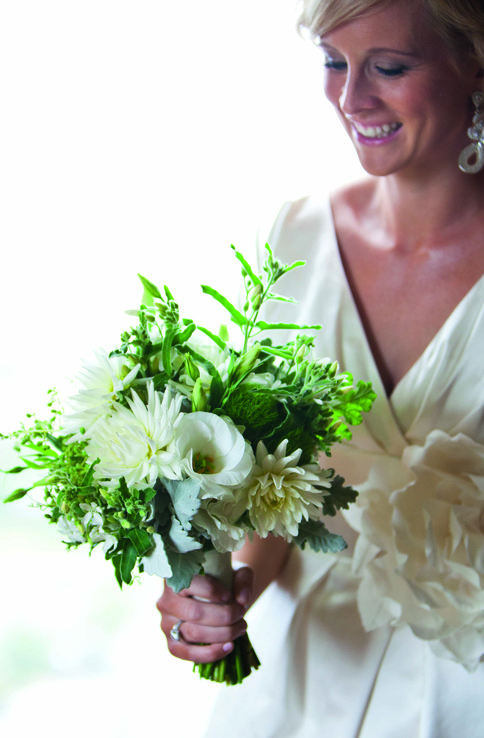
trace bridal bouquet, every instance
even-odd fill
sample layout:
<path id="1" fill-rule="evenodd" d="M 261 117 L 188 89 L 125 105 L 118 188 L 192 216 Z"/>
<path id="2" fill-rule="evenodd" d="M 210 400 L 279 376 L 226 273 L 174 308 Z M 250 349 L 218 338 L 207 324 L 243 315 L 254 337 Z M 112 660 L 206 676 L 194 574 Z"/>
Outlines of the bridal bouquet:
<path id="1" fill-rule="evenodd" d="M 194 574 L 231 575 L 230 553 L 240 548 L 248 535 L 281 536 L 297 545 L 331 553 L 346 547 L 342 537 L 330 533 L 322 519 L 355 500 L 357 493 L 329 468 L 321 469 L 317 461 L 320 451 L 329 456 L 332 444 L 352 436 L 348 426 L 361 423 L 362 412 L 370 410 L 374 395 L 370 384 L 360 381 L 354 386 L 351 374 L 339 374 L 337 363 L 312 357 L 313 338 L 298 331 L 321 328 L 283 323 L 269 324 L 258 316 L 268 300 L 292 301 L 272 292 L 274 284 L 289 271 L 305 263 L 281 264 L 266 244 L 267 254 L 262 273 L 258 275 L 238 251 L 245 288 L 245 303 L 241 310 L 212 287 L 202 286 L 203 292 L 219 301 L 241 332 L 239 344 L 230 344 L 225 326 L 217 335 L 189 319 L 180 319 L 179 306 L 166 285 L 162 291 L 142 276 L 144 294 L 135 325 L 121 336 L 119 344 L 108 353 L 98 352 L 95 366 L 85 366 L 78 393 L 70 399 L 69 413 L 60 408 L 53 390 L 49 421 L 31 419 L 32 426 L 12 433 L 22 464 L 6 472 L 14 475 L 27 469 L 42 471 L 42 479 L 12 493 L 5 501 L 17 500 L 37 488 L 43 489 L 43 498 L 37 501 L 47 519 L 58 528 L 68 548 L 84 544 L 102 547 L 105 557 L 112 561 L 118 585 L 130 584 L 135 571 L 161 576 L 176 592 L 188 587 Z M 259 664 L 247 636 L 242 636 L 231 653 L 218 663 L 196 666 L 202 677 L 237 684 Z M 281 328 L 295 331 L 294 339 L 280 346 L 268 338 Z"/>

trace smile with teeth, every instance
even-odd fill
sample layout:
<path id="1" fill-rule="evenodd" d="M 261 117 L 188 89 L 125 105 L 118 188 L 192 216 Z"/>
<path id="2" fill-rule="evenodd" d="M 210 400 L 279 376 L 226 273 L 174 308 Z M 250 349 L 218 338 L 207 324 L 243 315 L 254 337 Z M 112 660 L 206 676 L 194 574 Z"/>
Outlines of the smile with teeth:
<path id="1" fill-rule="evenodd" d="M 398 122 L 396 122 L 389 124 L 385 124 L 381 126 L 364 126 L 360 123 L 353 121 L 352 124 L 357 132 L 365 138 L 371 138 L 375 139 L 380 138 L 384 138 L 399 129 L 402 124 Z"/>

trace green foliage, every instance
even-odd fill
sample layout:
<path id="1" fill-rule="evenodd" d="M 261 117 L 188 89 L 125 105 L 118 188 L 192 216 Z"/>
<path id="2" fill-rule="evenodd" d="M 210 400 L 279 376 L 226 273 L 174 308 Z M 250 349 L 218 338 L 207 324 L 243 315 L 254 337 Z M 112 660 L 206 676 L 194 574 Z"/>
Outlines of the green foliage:
<path id="1" fill-rule="evenodd" d="M 264 440 L 273 434 L 287 416 L 287 409 L 276 393 L 267 388 L 262 387 L 249 381 L 236 387 L 228 396 L 222 407 L 223 413 L 229 416 L 236 424 L 244 427 L 244 437 L 255 444 L 260 440 Z"/>
<path id="2" fill-rule="evenodd" d="M 203 570 L 204 554 L 202 550 L 197 550 L 180 553 L 174 549 L 167 548 L 167 555 L 173 573 L 171 577 L 167 579 L 167 583 L 176 593 L 189 586 L 194 575 L 198 574 Z"/>
<path id="3" fill-rule="evenodd" d="M 140 274 L 143 296 L 135 324 L 121 335 L 120 340 L 110 355 L 123 358 L 122 377 L 130 376 L 129 384 L 117 390 L 113 400 L 126 407 L 133 391 L 145 402 L 147 398 L 147 381 L 152 381 L 156 390 L 163 392 L 169 384 L 184 395 L 183 411 L 202 410 L 230 418 L 240 429 L 254 450 L 261 439 L 272 453 L 283 440 L 287 440 L 287 454 L 301 448 L 300 465 L 314 463 L 320 450 L 329 455 L 333 444 L 352 437 L 350 427 L 362 422 L 362 413 L 369 411 L 375 396 L 369 382 L 358 381 L 355 386 L 351 374 L 339 372 L 336 362 L 322 362 L 312 359 L 314 337 L 303 332 L 319 330 L 321 326 L 267 321 L 260 315 L 269 301 L 295 302 L 292 298 L 278 295 L 273 288 L 285 274 L 305 264 L 301 260 L 288 266 L 278 261 L 267 243 L 262 273 L 257 273 L 241 253 L 231 247 L 241 266 L 245 293 L 243 308 L 238 307 L 216 289 L 203 284 L 202 292 L 216 301 L 241 333 L 241 349 L 232 347 L 225 326 L 217 334 L 188 318 L 181 318 L 179 306 L 168 287 L 160 288 Z M 76 440 L 59 432 L 58 424 L 63 410 L 56 408 L 55 398 L 50 402 L 51 418 L 44 422 L 33 419 L 31 427 L 14 432 L 21 463 L 5 472 L 16 476 L 28 469 L 39 471 L 39 479 L 12 492 L 5 501 L 18 500 L 40 487 L 45 493 L 40 504 L 48 521 L 65 525 L 68 547 L 86 543 L 92 548 L 102 543 L 106 558 L 112 561 L 119 586 L 132 582 L 134 569 L 167 573 L 169 584 L 178 590 L 188 586 L 193 575 L 202 569 L 205 552 L 211 545 L 205 534 L 191 525 L 201 506 L 199 481 L 159 479 L 154 488 L 128 487 L 124 478 L 107 486 L 96 478 L 96 463 L 89 463 L 86 448 L 89 440 Z M 340 551 L 345 542 L 325 529 L 324 523 L 302 522 L 296 543 L 321 551 Z M 323 513 L 329 517 L 355 500 L 356 492 L 335 475 L 328 495 L 322 496 Z M 296 332 L 293 339 L 280 345 L 273 338 L 281 330 Z M 214 349 L 207 351 L 196 339 L 200 337 Z M 249 527 L 249 515 L 242 515 L 241 524 Z"/>
<path id="4" fill-rule="evenodd" d="M 345 486 L 344 482 L 344 478 L 339 475 L 335 475 L 331 481 L 330 495 L 323 497 L 322 502 L 322 507 L 323 515 L 328 516 L 334 516 L 339 509 L 349 509 L 350 504 L 356 501 L 358 494 L 351 486 Z"/>
<path id="5" fill-rule="evenodd" d="M 329 553 L 338 553 L 346 548 L 347 545 L 342 536 L 330 533 L 323 522 L 312 520 L 302 521 L 299 527 L 299 532 L 298 536 L 294 538 L 294 542 L 302 549 L 308 544 L 311 549 L 316 552 Z"/>

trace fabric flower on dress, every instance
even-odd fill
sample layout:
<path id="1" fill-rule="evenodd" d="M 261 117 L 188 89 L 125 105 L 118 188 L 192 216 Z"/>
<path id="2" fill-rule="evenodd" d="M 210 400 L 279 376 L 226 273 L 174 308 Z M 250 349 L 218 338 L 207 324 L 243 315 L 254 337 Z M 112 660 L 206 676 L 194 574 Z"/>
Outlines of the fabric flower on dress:
<path id="1" fill-rule="evenodd" d="M 63 415 L 63 426 L 65 434 L 73 434 L 72 441 L 84 440 L 89 437 L 98 419 L 104 418 L 112 412 L 117 393 L 128 388 L 136 376 L 140 368 L 138 364 L 130 370 L 125 366 L 125 357 L 117 356 L 110 356 L 105 352 L 100 350 L 95 353 L 97 364 L 85 364 L 82 372 L 79 377 L 82 387 L 70 400 L 74 412 Z"/>
<path id="2" fill-rule="evenodd" d="M 288 440 L 284 439 L 279 445 L 273 454 L 269 453 L 261 440 L 258 444 L 256 454 L 256 464 L 246 489 L 247 507 L 252 525 L 259 536 L 263 538 L 270 534 L 283 537 L 290 541 L 299 531 L 299 525 L 303 519 L 319 520 L 322 511 L 321 496 L 321 488 L 328 488 L 332 485 L 327 480 L 329 473 L 321 470 L 317 464 L 296 466 L 303 450 L 299 449 L 286 456 Z"/>
<path id="3" fill-rule="evenodd" d="M 95 477 L 103 486 L 116 487 L 123 476 L 128 487 L 142 488 L 148 486 L 153 486 L 158 478 L 181 479 L 182 471 L 179 456 L 174 445 L 175 434 L 179 422 L 184 417 L 180 410 L 183 398 L 168 388 L 163 394 L 154 390 L 153 382 L 147 384 L 148 400 L 146 405 L 135 392 L 129 401 L 129 408 L 116 404 L 112 415 L 96 424 L 92 439 L 88 442 L 87 451 L 91 463 L 98 459 L 95 469 Z"/>
<path id="4" fill-rule="evenodd" d="M 201 482 L 200 499 L 214 498 L 219 499 L 227 495 L 228 489 L 241 485 L 250 473 L 254 462 L 253 453 L 250 445 L 230 420 L 210 413 L 200 411 L 184 415 L 178 426 L 176 436 L 176 449 L 186 475 Z"/>
<path id="5" fill-rule="evenodd" d="M 484 447 L 463 434 L 452 437 L 437 429 L 429 434 L 423 446 L 407 446 L 400 459 L 387 457 L 375 463 L 368 480 L 361 488 L 357 504 L 361 509 L 361 534 L 355 550 L 355 572 L 362 577 L 358 595 L 359 607 L 364 627 L 371 630 L 385 624 L 396 626 L 408 624 L 416 636 L 430 642 L 430 646 L 436 654 L 462 663 L 469 671 L 474 670 L 484 655 Z"/>

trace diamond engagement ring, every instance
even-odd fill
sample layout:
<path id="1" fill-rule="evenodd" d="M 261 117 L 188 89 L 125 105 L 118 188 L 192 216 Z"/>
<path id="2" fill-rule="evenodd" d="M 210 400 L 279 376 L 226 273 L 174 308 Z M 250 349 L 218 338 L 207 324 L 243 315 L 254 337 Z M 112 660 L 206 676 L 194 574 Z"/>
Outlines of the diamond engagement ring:
<path id="1" fill-rule="evenodd" d="M 180 631 L 181 626 L 184 621 L 180 619 L 177 622 L 171 629 L 170 632 L 170 638 L 174 641 L 178 642 L 182 637 L 182 635 Z"/>

